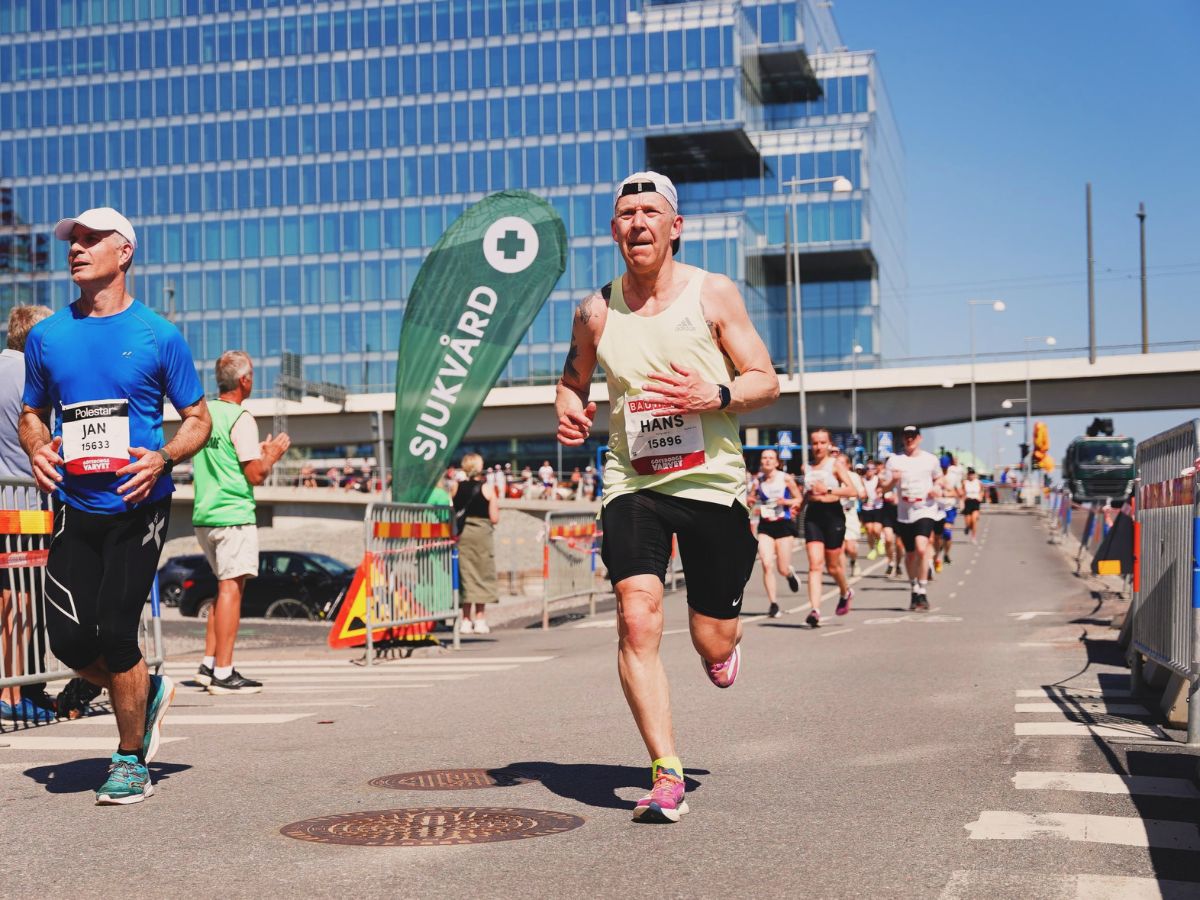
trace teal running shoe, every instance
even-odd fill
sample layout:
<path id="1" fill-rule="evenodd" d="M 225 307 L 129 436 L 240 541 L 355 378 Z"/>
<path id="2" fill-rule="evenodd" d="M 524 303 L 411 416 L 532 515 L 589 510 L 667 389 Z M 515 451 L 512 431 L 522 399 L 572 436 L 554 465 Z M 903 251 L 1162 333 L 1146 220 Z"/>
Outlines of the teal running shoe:
<path id="1" fill-rule="evenodd" d="M 139 762 L 135 756 L 118 753 L 112 755 L 107 781 L 96 792 L 96 805 L 126 805 L 140 802 L 153 794 L 154 790 L 147 767 Z"/>
<path id="2" fill-rule="evenodd" d="M 150 689 L 146 710 L 145 731 L 142 750 L 144 759 L 147 764 L 153 760 L 158 751 L 161 739 L 161 723 L 175 694 L 175 683 L 166 675 L 151 675 L 150 680 Z"/>

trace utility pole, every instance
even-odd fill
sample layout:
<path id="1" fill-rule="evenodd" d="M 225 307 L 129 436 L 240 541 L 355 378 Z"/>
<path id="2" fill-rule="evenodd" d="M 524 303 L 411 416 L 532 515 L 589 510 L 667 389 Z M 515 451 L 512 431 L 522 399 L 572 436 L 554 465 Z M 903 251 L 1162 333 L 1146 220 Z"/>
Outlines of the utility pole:
<path id="1" fill-rule="evenodd" d="M 1140 241 L 1140 264 L 1141 298 L 1142 354 L 1149 354 L 1148 306 L 1147 283 L 1146 252 L 1146 240 L 1145 223 L 1146 215 L 1144 203 L 1140 202 L 1137 217 L 1139 221 Z"/>
<path id="2" fill-rule="evenodd" d="M 1095 294 L 1094 273 L 1094 261 L 1092 215 L 1092 196 L 1091 185 L 1089 181 L 1086 185 L 1087 260 L 1088 303 L 1089 355 L 1089 363 L 1094 365 L 1096 361 Z"/>

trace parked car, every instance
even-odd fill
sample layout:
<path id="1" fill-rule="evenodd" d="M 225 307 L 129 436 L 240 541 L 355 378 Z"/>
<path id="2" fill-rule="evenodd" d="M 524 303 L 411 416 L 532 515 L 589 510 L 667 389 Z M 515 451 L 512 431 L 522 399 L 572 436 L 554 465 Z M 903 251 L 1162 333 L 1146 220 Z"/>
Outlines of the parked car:
<path id="1" fill-rule="evenodd" d="M 158 571 L 158 580 L 161 603 L 166 606 L 177 607 L 184 592 L 186 583 L 195 581 L 195 574 L 199 568 L 211 579 L 212 573 L 204 554 L 192 554 L 168 558 Z"/>
<path id="2" fill-rule="evenodd" d="M 352 581 L 354 570 L 337 559 L 323 554 L 294 551 L 262 551 L 259 555 L 259 569 L 257 577 L 246 580 L 241 613 L 243 617 L 257 617 L 315 620 L 326 617 L 328 611 L 334 609 Z M 179 608 L 182 615 L 189 617 L 207 618 L 217 595 L 217 581 L 205 557 L 199 556 L 189 576 L 180 582 Z M 160 592 L 165 581 L 164 572 L 179 559 L 196 560 L 196 557 L 172 558 L 160 571 Z"/>

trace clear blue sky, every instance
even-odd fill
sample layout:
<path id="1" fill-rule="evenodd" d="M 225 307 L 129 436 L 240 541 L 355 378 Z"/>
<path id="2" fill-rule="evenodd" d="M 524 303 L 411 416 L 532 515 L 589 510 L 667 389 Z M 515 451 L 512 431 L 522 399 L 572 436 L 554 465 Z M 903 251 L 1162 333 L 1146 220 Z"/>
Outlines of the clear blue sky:
<path id="1" fill-rule="evenodd" d="M 978 311 L 978 350 L 1020 350 L 1023 335 L 1055 335 L 1060 346 L 1083 347 L 1087 341 L 1085 182 L 1092 182 L 1098 344 L 1140 343 L 1140 297 L 1137 207 L 1146 203 L 1151 342 L 1200 339 L 1200 4 L 1194 0 L 1160 0 L 1135 4 L 1122 0 L 1061 0 L 1051 3 L 972 3 L 932 0 L 918 4 L 879 0 L 837 0 L 832 11 L 848 48 L 875 50 L 905 149 L 907 188 L 907 296 L 910 354 L 967 353 L 967 298 L 1003 299 L 1005 313 Z M 1118 430 L 1143 438 L 1200 412 L 1192 408 L 1181 412 L 1114 416 Z M 1075 416 L 1049 419 L 1054 457 L 1091 418 Z M 929 443 L 966 444 L 966 426 L 932 430 Z M 980 453 L 990 455 L 991 424 L 979 427 Z M 1019 417 L 1005 459 L 1012 462 L 1021 433 Z"/>

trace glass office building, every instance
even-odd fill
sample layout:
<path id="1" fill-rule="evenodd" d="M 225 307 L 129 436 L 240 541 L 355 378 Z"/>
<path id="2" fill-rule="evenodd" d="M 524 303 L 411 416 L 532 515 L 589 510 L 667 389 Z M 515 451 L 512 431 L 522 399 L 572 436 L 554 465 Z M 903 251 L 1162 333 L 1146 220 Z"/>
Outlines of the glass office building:
<path id="1" fill-rule="evenodd" d="M 212 361 L 224 348 L 245 347 L 258 362 L 260 394 L 272 391 L 285 350 L 303 355 L 305 377 L 362 390 L 391 390 L 406 297 L 427 250 L 465 207 L 496 189 L 525 188 L 546 197 L 563 216 L 571 241 L 567 271 L 502 377 L 502 385 L 555 380 L 566 350 L 574 306 L 584 294 L 621 271 L 609 230 L 614 183 L 631 171 L 653 167 L 675 179 L 686 219 L 681 258 L 735 278 L 781 372 L 788 369 L 795 344 L 786 260 L 790 241 L 799 246 L 806 362 L 811 369 L 847 366 L 854 343 L 862 345 L 861 366 L 904 351 L 901 149 L 874 56 L 844 48 L 827 4 L 807 1 L 653 3 L 648 0 L 420 0 L 416 2 L 239 0 L 0 0 L 0 302 L 62 305 L 74 298 L 62 245 L 48 237 L 53 221 L 91 206 L 114 205 L 134 221 L 141 240 L 134 267 L 136 296 L 180 323 L 211 391 Z M 854 190 L 832 194 L 829 178 L 848 177 Z M 787 225 L 794 190 L 796 227 Z"/>

